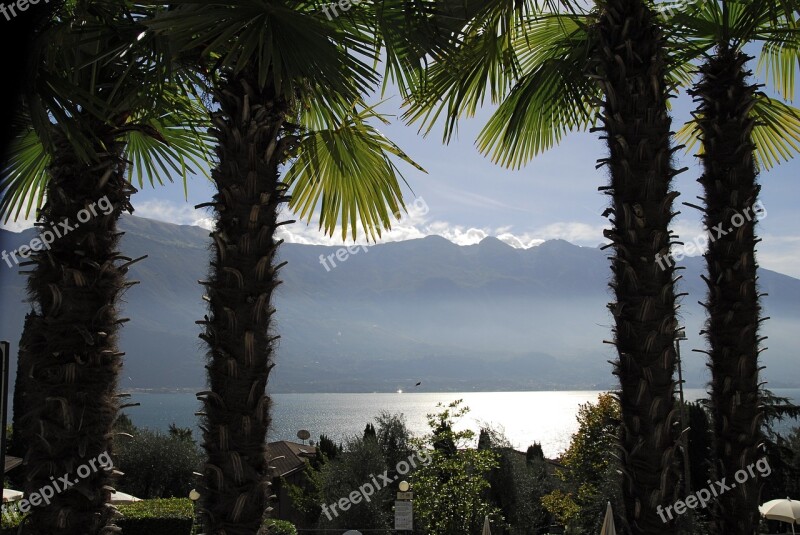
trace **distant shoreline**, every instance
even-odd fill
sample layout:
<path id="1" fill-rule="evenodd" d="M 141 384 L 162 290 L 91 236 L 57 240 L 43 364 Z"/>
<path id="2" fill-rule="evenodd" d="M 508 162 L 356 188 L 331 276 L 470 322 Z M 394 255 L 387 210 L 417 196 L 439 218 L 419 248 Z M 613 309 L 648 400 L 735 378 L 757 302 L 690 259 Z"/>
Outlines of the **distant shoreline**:
<path id="1" fill-rule="evenodd" d="M 611 391 L 613 387 L 599 385 L 591 387 L 578 387 L 562 386 L 550 388 L 530 389 L 526 390 L 512 389 L 507 390 L 499 389 L 477 389 L 473 390 L 464 388 L 458 389 L 430 390 L 411 388 L 399 392 L 392 390 L 375 390 L 371 391 L 361 390 L 343 390 L 327 391 L 305 390 L 288 390 L 284 389 L 272 390 L 269 394 L 399 394 L 435 394 L 439 393 L 448 394 L 465 392 L 466 393 L 493 393 L 497 392 L 512 393 L 535 392 L 578 392 Z M 185 387 L 177 388 L 127 388 L 122 391 L 133 394 L 194 394 L 208 389 L 207 385 L 189 388 Z M 800 389 L 800 385 L 767 385 L 769 390 Z M 686 390 L 702 390 L 706 386 L 687 385 Z"/>

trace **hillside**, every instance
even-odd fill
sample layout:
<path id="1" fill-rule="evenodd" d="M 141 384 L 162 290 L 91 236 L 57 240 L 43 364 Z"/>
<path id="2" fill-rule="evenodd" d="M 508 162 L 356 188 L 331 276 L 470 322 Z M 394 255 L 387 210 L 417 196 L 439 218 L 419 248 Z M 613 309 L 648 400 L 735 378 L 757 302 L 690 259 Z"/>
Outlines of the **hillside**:
<path id="1" fill-rule="evenodd" d="M 614 358 L 613 347 L 601 342 L 610 337 L 610 318 L 605 305 L 609 300 L 607 254 L 599 249 L 578 247 L 563 241 L 551 241 L 530 249 L 515 249 L 492 237 L 474 246 L 459 246 L 435 235 L 424 239 L 353 248 L 344 261 L 338 247 L 286 244 L 281 247 L 281 260 L 288 261 L 276 298 L 277 328 L 282 337 L 271 383 L 275 391 L 392 391 L 422 381 L 423 390 L 508 390 L 604 388 L 614 385 L 607 360 Z M 122 388 L 193 388 L 204 384 L 203 354 L 195 321 L 205 313 L 199 279 L 205 278 L 208 262 L 208 232 L 202 228 L 176 225 L 129 216 L 122 219 L 122 249 L 129 256 L 150 255 L 131 269 L 132 278 L 142 281 L 125 295 L 124 315 L 132 318 L 123 330 L 122 347 L 127 353 Z M 770 295 L 764 299 L 769 350 L 762 355 L 771 386 L 800 386 L 800 368 L 796 367 L 795 349 L 800 343 L 800 280 L 762 269 L 760 285 Z M 704 347 L 698 333 L 704 318 L 698 302 L 704 295 L 701 258 L 690 258 L 683 262 L 681 290 L 689 293 L 680 312 L 690 340 L 682 346 L 689 386 L 702 386 L 706 379 L 703 355 L 689 350 Z M 4 304 L 0 313 L 0 337 L 17 344 L 25 311 L 23 278 L 3 263 L 0 267 L 0 290 Z M 0 247 L 10 251 L 32 239 L 32 229 L 19 234 L 0 230 Z"/>

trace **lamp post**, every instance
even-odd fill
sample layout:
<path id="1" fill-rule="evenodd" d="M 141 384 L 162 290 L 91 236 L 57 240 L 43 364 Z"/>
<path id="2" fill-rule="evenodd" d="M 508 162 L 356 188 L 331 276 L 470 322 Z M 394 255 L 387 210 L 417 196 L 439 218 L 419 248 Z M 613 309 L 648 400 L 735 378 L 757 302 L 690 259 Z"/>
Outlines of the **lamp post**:
<path id="1" fill-rule="evenodd" d="M 677 328 L 675 335 L 675 344 L 679 385 L 680 411 L 681 437 L 683 453 L 684 481 L 684 496 L 688 496 L 691 491 L 689 455 L 688 451 L 689 447 L 689 441 L 688 439 L 686 409 L 684 395 L 684 383 L 682 375 L 682 361 L 680 351 L 680 342 L 688 340 L 685 334 L 685 328 Z M 692 508 L 687 509 L 687 521 L 691 532 L 693 524 Z"/>
<path id="2" fill-rule="evenodd" d="M 4 489 L 5 467 L 6 457 L 5 453 L 6 447 L 7 405 L 7 398 L 10 354 L 10 344 L 6 341 L 0 341 L 0 464 L 3 468 L 3 473 L 0 477 L 0 494 L 2 494 Z"/>
<path id="3" fill-rule="evenodd" d="M 409 533 L 413 533 L 413 495 L 410 491 L 410 484 L 404 480 L 399 482 L 397 498 L 395 502 L 395 530 Z"/>
<path id="4" fill-rule="evenodd" d="M 198 532 L 200 526 L 198 522 L 197 507 L 197 500 L 199 500 L 201 496 L 199 492 L 195 489 L 192 489 L 189 494 L 188 498 L 192 501 L 193 511 L 193 522 L 192 533 L 194 534 Z"/>

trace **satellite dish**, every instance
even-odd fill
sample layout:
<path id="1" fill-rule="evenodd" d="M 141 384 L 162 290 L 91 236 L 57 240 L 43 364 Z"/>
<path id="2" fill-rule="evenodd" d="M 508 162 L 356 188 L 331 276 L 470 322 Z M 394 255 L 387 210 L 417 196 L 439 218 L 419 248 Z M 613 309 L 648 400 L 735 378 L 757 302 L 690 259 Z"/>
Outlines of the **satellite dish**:
<path id="1" fill-rule="evenodd" d="M 302 429 L 297 432 L 297 437 L 300 439 L 304 441 L 310 438 L 310 436 L 311 436 L 309 431 L 304 429 Z"/>

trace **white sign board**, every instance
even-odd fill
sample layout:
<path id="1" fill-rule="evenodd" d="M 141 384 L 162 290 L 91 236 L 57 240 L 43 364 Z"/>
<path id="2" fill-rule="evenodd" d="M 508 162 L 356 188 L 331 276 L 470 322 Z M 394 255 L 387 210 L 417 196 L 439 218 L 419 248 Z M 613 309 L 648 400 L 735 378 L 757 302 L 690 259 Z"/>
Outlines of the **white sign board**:
<path id="1" fill-rule="evenodd" d="M 395 524 L 394 529 L 398 531 L 401 530 L 413 530 L 413 502 L 409 501 L 395 501 Z"/>

